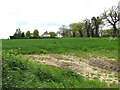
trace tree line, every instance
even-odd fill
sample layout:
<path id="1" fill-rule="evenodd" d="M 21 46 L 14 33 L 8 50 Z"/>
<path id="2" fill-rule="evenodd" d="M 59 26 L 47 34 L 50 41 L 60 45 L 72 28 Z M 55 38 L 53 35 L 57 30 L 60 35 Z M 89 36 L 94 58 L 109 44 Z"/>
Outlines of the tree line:
<path id="1" fill-rule="evenodd" d="M 10 39 L 21 39 L 34 38 L 38 38 L 39 36 L 39 32 L 36 28 L 33 33 L 30 33 L 30 31 L 27 31 L 26 34 L 23 32 L 18 28 L 17 30 L 16 28 L 16 31 L 13 36 L 10 36 Z"/>
<path id="2" fill-rule="evenodd" d="M 104 11 L 101 15 L 96 17 L 94 16 L 90 19 L 87 18 L 82 21 L 84 22 L 72 23 L 69 25 L 69 29 L 66 25 L 63 25 L 60 27 L 58 32 L 57 33 L 53 32 L 50 32 L 50 37 L 53 38 L 57 36 L 58 35 L 56 34 L 64 36 L 63 37 L 63 38 L 70 37 L 98 37 L 103 36 L 107 37 L 110 36 L 115 37 L 120 36 L 120 27 L 118 23 L 119 21 L 118 7 L 114 6 L 113 6 L 107 10 Z M 27 31 L 26 34 L 19 29 L 16 29 L 16 31 L 14 35 L 9 37 L 12 39 L 19 39 L 26 38 L 24 39 L 33 38 L 43 38 L 39 36 L 39 32 L 36 28 L 33 33 L 30 33 L 30 31 Z M 112 27 L 111 29 L 103 30 L 101 29 L 106 25 L 108 25 Z"/>
<path id="3" fill-rule="evenodd" d="M 101 15 L 96 17 L 92 17 L 91 19 L 87 19 L 87 18 L 82 21 L 84 22 L 72 23 L 69 25 L 69 30 L 66 25 L 62 25 L 59 29 L 60 30 L 56 33 L 60 35 L 61 35 L 65 38 L 66 37 L 94 37 L 107 36 L 111 36 L 115 37 L 120 36 L 120 28 L 118 28 L 118 24 L 119 20 L 118 15 L 119 17 L 118 12 L 118 7 L 114 6 L 113 6 L 109 9 L 104 11 Z M 113 27 L 111 29 L 103 30 L 102 31 L 103 26 L 106 26 L 104 25 L 108 25 Z"/>
<path id="4" fill-rule="evenodd" d="M 37 39 L 44 38 L 39 36 L 39 32 L 36 28 L 33 32 L 34 33 L 29 32 L 31 31 L 29 30 L 25 33 L 20 30 L 21 29 L 16 29 L 16 31 L 13 36 L 10 36 L 10 39 Z M 49 32 L 50 34 L 50 38 L 55 38 L 57 36 L 55 32 Z"/>

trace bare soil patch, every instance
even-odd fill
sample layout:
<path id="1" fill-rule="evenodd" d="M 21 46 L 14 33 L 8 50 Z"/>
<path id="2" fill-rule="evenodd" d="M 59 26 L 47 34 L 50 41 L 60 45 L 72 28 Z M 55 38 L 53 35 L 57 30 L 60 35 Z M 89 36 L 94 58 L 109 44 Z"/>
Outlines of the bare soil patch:
<path id="1" fill-rule="evenodd" d="M 64 69 L 68 68 L 73 70 L 78 73 L 82 75 L 86 78 L 89 78 L 90 80 L 95 79 L 99 79 L 101 81 L 105 81 L 109 84 L 107 85 L 111 84 L 109 83 L 118 84 L 118 73 L 120 73 L 120 71 L 118 67 L 119 67 L 119 63 L 118 61 L 114 59 L 110 59 L 106 57 L 95 57 L 91 55 L 90 54 L 89 58 L 85 58 L 73 56 L 61 54 L 43 54 L 41 55 L 28 55 L 26 56 L 35 57 L 30 59 L 32 60 L 30 61 L 37 61 L 45 65 L 56 66 L 54 67 L 62 68 L 66 68 Z"/>

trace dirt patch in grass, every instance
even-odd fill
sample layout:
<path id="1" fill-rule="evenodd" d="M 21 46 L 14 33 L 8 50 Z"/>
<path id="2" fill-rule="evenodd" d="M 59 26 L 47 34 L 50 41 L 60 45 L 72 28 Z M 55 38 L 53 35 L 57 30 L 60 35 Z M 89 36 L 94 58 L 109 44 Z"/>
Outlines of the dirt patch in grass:
<path id="1" fill-rule="evenodd" d="M 120 62 L 114 59 L 112 59 L 104 57 L 95 57 L 91 56 L 88 60 L 89 60 L 89 65 L 101 68 L 102 69 L 103 69 L 114 72 L 119 73 L 120 73 L 120 69 L 119 68 Z"/>
<path id="2" fill-rule="evenodd" d="M 105 57 L 95 57 L 91 55 L 90 54 L 89 58 L 85 58 L 68 55 L 60 54 L 43 54 L 41 55 L 28 55 L 26 56 L 35 57 L 30 59 L 32 60 L 30 61 L 36 61 L 41 63 L 45 65 L 56 66 L 54 67 L 62 68 L 66 68 L 64 69 L 68 68 L 73 70 L 82 75 L 86 78 L 89 78 L 91 80 L 95 79 L 99 79 L 101 81 L 105 81 L 109 84 L 108 85 L 111 83 L 115 83 L 118 84 L 118 73 L 120 72 L 118 66 L 119 66 L 119 62 L 118 61 L 114 59 L 110 59 Z"/>

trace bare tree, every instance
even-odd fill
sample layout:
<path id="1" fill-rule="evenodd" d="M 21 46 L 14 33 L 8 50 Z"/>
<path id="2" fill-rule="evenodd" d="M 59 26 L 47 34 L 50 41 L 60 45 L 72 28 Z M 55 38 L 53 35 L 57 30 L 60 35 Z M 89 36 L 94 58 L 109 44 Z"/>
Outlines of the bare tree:
<path id="1" fill-rule="evenodd" d="M 119 20 L 118 15 L 118 7 L 114 6 L 113 6 L 109 9 L 104 11 L 104 13 L 102 15 L 102 19 L 106 20 L 111 26 L 112 24 L 113 30 L 113 37 L 117 36 L 117 25 Z"/>

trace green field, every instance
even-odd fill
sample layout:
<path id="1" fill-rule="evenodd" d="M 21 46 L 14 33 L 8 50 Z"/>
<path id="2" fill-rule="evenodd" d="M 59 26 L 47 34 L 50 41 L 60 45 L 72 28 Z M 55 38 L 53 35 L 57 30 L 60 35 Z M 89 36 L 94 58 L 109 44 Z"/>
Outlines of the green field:
<path id="1" fill-rule="evenodd" d="M 109 58 L 113 58 L 117 60 L 118 60 L 118 39 L 110 38 L 64 38 L 62 39 L 16 39 L 12 40 L 6 39 L 7 40 L 2 40 L 2 44 L 3 56 L 2 55 L 3 61 L 3 87 L 6 88 L 12 87 L 15 88 L 103 88 L 108 87 L 105 82 L 101 82 L 97 80 L 90 80 L 86 79 L 86 80 L 80 75 L 73 71 L 68 69 L 60 69 L 55 67 L 47 66 L 43 66 L 42 64 L 34 62 L 29 61 L 30 58 L 26 57 L 26 58 L 21 55 L 25 54 L 23 55 L 30 54 L 73 54 L 78 57 L 88 57 L 86 56 L 90 53 L 93 54 L 97 56 L 105 56 Z M 111 87 L 117 87 L 115 86 L 108 86 Z"/>
<path id="2" fill-rule="evenodd" d="M 49 53 L 76 53 L 76 55 L 81 55 L 83 53 L 95 53 L 97 55 L 104 55 L 108 57 L 117 59 L 118 61 L 118 41 L 117 39 L 113 40 L 106 38 L 69 38 L 71 39 L 67 38 L 68 39 L 64 38 L 66 39 L 24 39 L 8 40 L 2 40 L 2 45 L 3 50 L 18 49 L 20 49 L 20 53 L 23 54 L 32 54 Z"/>

